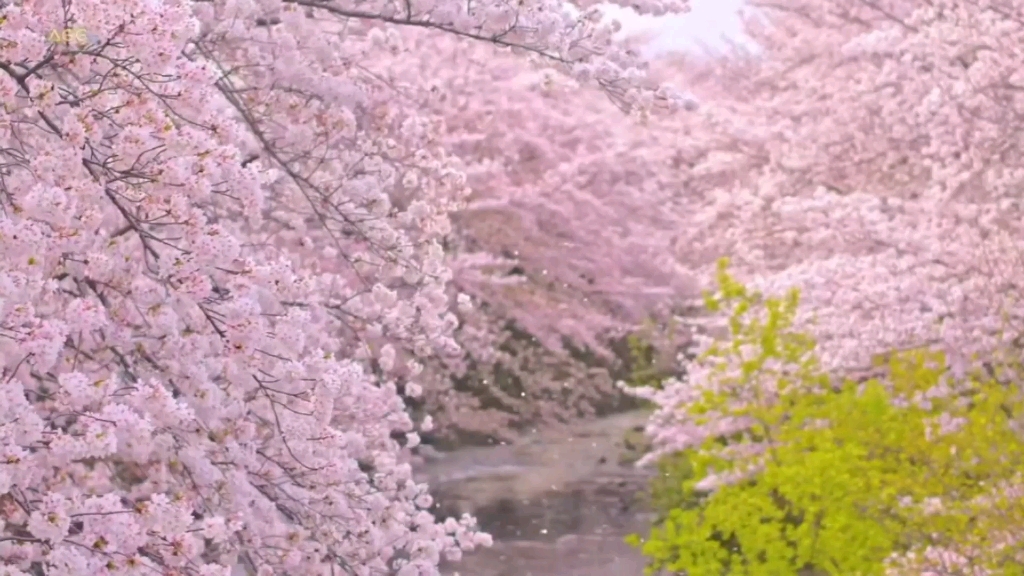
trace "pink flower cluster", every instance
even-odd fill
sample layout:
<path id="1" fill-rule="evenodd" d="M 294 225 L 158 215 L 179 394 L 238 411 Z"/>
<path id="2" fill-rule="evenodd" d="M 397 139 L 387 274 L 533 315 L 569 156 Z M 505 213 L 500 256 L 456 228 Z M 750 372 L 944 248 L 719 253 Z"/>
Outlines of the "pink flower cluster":
<path id="1" fill-rule="evenodd" d="M 596 84 L 624 108 L 673 102 L 666 91 L 640 85 L 640 61 L 611 42 L 612 26 L 600 22 L 593 10 L 574 16 L 554 0 L 513 3 L 257 1 L 16 1 L 7 3 L 0 31 L 0 415 L 0 561 L 7 576 L 152 574 L 204 576 L 294 574 L 437 575 L 439 561 L 490 543 L 469 518 L 436 520 L 426 486 L 415 482 L 402 454 L 433 421 L 413 422 L 404 400 L 419 396 L 424 361 L 459 351 L 447 288 L 451 275 L 441 242 L 452 229 L 447 214 L 466 197 L 467 178 L 442 144 L 442 119 L 421 105 L 431 79 L 412 73 L 392 82 L 373 67 L 428 48 L 407 41 L 421 33 L 442 43 L 454 38 L 522 51 Z M 47 30 L 87 29 L 90 44 L 53 44 Z"/>

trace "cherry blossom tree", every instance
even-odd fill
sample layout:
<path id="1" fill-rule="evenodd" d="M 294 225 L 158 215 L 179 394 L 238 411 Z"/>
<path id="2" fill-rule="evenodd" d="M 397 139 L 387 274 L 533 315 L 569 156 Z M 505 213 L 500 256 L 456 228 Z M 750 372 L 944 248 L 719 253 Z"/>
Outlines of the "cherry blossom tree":
<path id="1" fill-rule="evenodd" d="M 672 135 L 658 127 L 666 108 L 640 109 L 627 122 L 601 91 L 511 54 L 497 55 L 485 46 L 462 40 L 440 42 L 428 35 L 404 36 L 417 47 L 418 59 L 399 53 L 381 68 L 381 75 L 398 84 L 418 70 L 435 83 L 425 91 L 419 105 L 445 119 L 444 143 L 459 159 L 473 194 L 453 215 L 453 234 L 445 244 L 453 276 L 452 289 L 466 297 L 455 336 L 465 354 L 438 367 L 439 386 L 425 386 L 425 404 L 440 426 L 500 436 L 512 426 L 562 419 L 613 407 L 622 399 L 609 372 L 617 360 L 608 345 L 648 316 L 659 313 L 685 295 L 694 296 L 689 271 L 677 265 L 670 251 L 681 214 L 672 209 L 680 192 L 663 145 Z M 453 370 L 461 374 L 452 388 L 447 382 Z"/>
<path id="2" fill-rule="evenodd" d="M 682 232 L 676 252 L 697 266 L 707 265 L 709 256 L 727 255 L 753 287 L 770 294 L 798 287 L 802 297 L 797 329 L 816 337 L 824 369 L 834 374 L 864 373 L 886 353 L 925 346 L 943 351 L 953 379 L 993 357 L 1010 366 L 1020 365 L 1021 223 L 1021 56 L 1024 4 L 1014 1 L 955 0 L 938 2 L 844 0 L 833 2 L 785 1 L 752 3 L 759 12 L 748 20 L 748 32 L 761 48 L 755 53 L 729 53 L 682 72 L 669 66 L 660 73 L 700 79 L 692 88 L 703 98 L 699 114 L 681 120 L 679 147 L 689 164 L 688 199 L 695 216 Z M 692 426 L 679 411 L 710 378 L 695 369 L 686 381 L 670 381 L 654 397 L 660 408 L 648 428 L 658 451 L 673 453 L 694 441 Z M 948 547 L 927 552 L 928 559 L 965 555 Z M 708 422 L 713 429 L 737 423 Z M 1002 375 L 1019 385 L 1019 374 Z"/>
<path id="3" fill-rule="evenodd" d="M 1017 265 L 1019 159 L 1020 69 L 1016 43 L 1022 6 L 1015 2 L 869 2 L 858 0 L 825 3 L 788 1 L 752 4 L 758 12 L 748 19 L 748 33 L 760 47 L 755 53 L 732 52 L 694 64 L 692 58 L 658 73 L 685 78 L 702 99 L 700 114 L 681 117 L 677 145 L 688 163 L 687 197 L 694 214 L 693 225 L 681 229 L 677 253 L 702 256 L 693 263 L 704 266 L 725 254 L 751 274 L 756 286 L 772 293 L 795 285 L 802 290 L 828 365 L 863 366 L 878 351 L 935 341 L 967 353 L 993 348 L 1001 328 L 1019 321 Z"/>
<path id="4" fill-rule="evenodd" d="M 413 421 L 404 402 L 423 391 L 418 379 L 427 360 L 458 353 L 443 244 L 452 227 L 447 214 L 465 200 L 467 177 L 447 150 L 442 118 L 420 106 L 432 80 L 419 73 L 403 76 L 399 87 L 374 66 L 430 47 L 406 43 L 414 35 L 446 43 L 448 37 L 521 53 L 597 87 L 623 110 L 673 103 L 672 95 L 642 82 L 641 62 L 611 41 L 612 30 L 592 8 L 575 15 L 555 1 L 509 3 L 274 1 L 25 1 L 4 2 L 0 39 L 0 358 L 0 560 L 8 576 L 106 574 L 225 575 L 238 568 L 249 574 L 437 574 L 437 563 L 490 540 L 474 530 L 472 518 L 435 520 L 426 486 L 415 483 L 401 453 L 416 444 L 431 420 Z M 685 7 L 652 3 L 652 12 Z"/>

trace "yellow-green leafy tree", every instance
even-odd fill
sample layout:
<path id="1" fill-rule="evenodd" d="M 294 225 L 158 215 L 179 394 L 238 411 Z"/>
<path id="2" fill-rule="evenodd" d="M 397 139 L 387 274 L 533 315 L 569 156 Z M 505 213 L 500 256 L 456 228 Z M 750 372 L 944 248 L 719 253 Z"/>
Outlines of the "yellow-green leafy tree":
<path id="1" fill-rule="evenodd" d="M 647 537 L 629 537 L 650 560 L 649 574 L 659 570 L 690 576 L 863 576 L 923 573 L 1013 575 L 1024 574 L 1024 503 L 1021 492 L 1024 452 L 1019 425 L 1024 403 L 1018 381 L 998 377 L 1009 370 L 986 370 L 953 377 L 941 351 L 922 349 L 890 354 L 881 376 L 864 381 L 834 379 L 820 369 L 812 338 L 793 329 L 799 299 L 796 290 L 778 299 L 750 291 L 729 275 L 726 260 L 719 266 L 717 293 L 706 295 L 706 306 L 727 316 L 731 338 L 711 345 L 699 358 L 694 380 L 667 385 L 654 396 L 661 410 L 674 410 L 692 427 L 716 430 L 715 423 L 730 418 L 744 425 L 725 434 L 709 433 L 685 449 L 664 456 L 680 459 L 680 453 L 693 468 L 675 479 L 676 504 L 662 515 Z M 672 386 L 690 386 L 689 393 L 672 395 Z"/>

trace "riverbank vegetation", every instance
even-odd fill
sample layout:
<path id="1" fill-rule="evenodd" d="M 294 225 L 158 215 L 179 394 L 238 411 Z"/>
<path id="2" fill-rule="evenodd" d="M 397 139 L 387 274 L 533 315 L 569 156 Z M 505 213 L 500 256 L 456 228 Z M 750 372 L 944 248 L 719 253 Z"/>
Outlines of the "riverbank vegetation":
<path id="1" fill-rule="evenodd" d="M 926 348 L 898 352 L 879 362 L 877 375 L 865 378 L 837 378 L 822 369 L 813 338 L 792 328 L 799 301 L 797 290 L 772 298 L 746 288 L 729 274 L 723 261 L 718 274 L 718 290 L 706 297 L 708 309 L 726 316 L 731 338 L 709 344 L 696 361 L 700 376 L 672 395 L 673 382 L 647 391 L 652 399 L 672 411 L 675 429 L 689 432 L 683 442 L 658 452 L 663 476 L 652 485 L 653 502 L 660 515 L 649 535 L 629 537 L 651 560 L 650 570 L 698 576 L 785 574 L 861 575 L 910 574 L 1024 574 L 1019 532 L 1024 523 L 1024 438 L 1024 397 L 1014 376 L 1020 373 L 1020 363 L 990 362 L 959 374 L 951 369 L 944 353 Z"/>

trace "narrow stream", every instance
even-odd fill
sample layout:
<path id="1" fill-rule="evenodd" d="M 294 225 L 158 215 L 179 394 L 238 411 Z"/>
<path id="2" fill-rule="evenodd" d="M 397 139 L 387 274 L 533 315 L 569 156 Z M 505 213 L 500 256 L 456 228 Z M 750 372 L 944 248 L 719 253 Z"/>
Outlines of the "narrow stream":
<path id="1" fill-rule="evenodd" d="M 494 547 L 469 554 L 462 561 L 445 567 L 448 576 L 643 576 L 644 561 L 637 551 L 622 542 L 626 534 L 645 530 L 651 519 L 638 496 L 648 483 L 651 473 L 632 466 L 627 433 L 642 428 L 648 413 L 639 411 L 616 415 L 560 429 L 530 435 L 513 444 L 462 449 L 435 456 L 418 469 L 420 477 L 431 484 L 441 515 L 474 513 L 483 529 L 495 537 Z"/>

